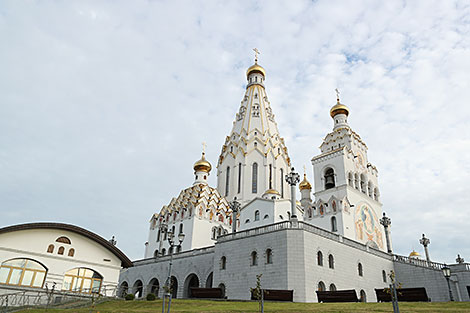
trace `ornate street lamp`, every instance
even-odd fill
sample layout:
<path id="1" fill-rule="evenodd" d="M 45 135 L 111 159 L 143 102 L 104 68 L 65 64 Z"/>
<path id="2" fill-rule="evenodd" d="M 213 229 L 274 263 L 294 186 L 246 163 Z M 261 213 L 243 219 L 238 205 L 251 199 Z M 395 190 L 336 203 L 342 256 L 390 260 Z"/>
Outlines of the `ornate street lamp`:
<path id="1" fill-rule="evenodd" d="M 185 235 L 186 234 L 182 233 L 178 234 L 178 243 L 176 243 L 174 239 L 175 239 L 174 233 L 171 231 L 167 233 L 167 238 L 169 245 L 170 260 L 168 276 L 164 286 L 166 286 L 164 288 L 167 294 L 163 296 L 162 307 L 162 313 L 165 313 L 165 297 L 168 297 L 169 301 L 168 302 L 168 306 L 167 313 L 170 313 L 171 301 L 172 297 L 171 282 L 171 272 L 173 256 L 173 251 L 175 246 L 177 247 L 181 247 L 182 242 L 184 241 Z"/>
<path id="2" fill-rule="evenodd" d="M 232 211 L 232 233 L 235 233 L 237 229 L 237 215 L 240 208 L 240 204 L 236 199 L 236 197 L 234 197 L 234 200 L 229 203 L 229 205 Z"/>
<path id="3" fill-rule="evenodd" d="M 430 244 L 430 240 L 424 236 L 426 235 L 424 234 L 422 234 L 422 238 L 419 241 L 420 244 L 424 246 L 424 247 L 426 258 L 427 261 L 430 262 L 429 252 L 428 251 L 428 245 Z"/>
<path id="4" fill-rule="evenodd" d="M 292 167 L 290 173 L 285 176 L 285 179 L 287 183 L 291 186 L 291 219 L 295 219 L 297 218 L 296 213 L 296 190 L 295 188 L 296 184 L 300 182 L 300 176 L 298 173 L 294 172 L 294 167 Z"/>
<path id="5" fill-rule="evenodd" d="M 448 289 L 449 291 L 450 301 L 454 301 L 454 300 L 450 284 L 451 270 L 445 263 L 444 266 L 442 269 L 443 274 L 447 281 Z"/>
<path id="6" fill-rule="evenodd" d="M 390 253 L 392 253 L 392 249 L 391 245 L 390 234 L 391 219 L 390 218 L 386 216 L 385 212 L 383 212 L 383 217 L 379 220 L 381 225 L 383 225 L 385 232 L 387 248 L 387 252 Z"/>

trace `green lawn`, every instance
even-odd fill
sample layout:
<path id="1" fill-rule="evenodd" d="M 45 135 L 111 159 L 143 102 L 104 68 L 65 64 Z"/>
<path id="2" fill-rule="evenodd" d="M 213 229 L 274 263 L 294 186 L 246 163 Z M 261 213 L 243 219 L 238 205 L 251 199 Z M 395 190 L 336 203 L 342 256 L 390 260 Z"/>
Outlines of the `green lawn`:
<path id="1" fill-rule="evenodd" d="M 359 312 L 363 313 L 370 312 L 393 312 L 391 303 L 297 303 L 267 302 L 265 305 L 265 312 L 321 312 L 350 313 Z M 210 313 L 223 312 L 258 312 L 258 303 L 254 302 L 219 301 L 197 300 L 183 300 L 177 299 L 172 301 L 171 312 L 206 312 Z M 47 312 L 93 313 L 127 312 L 132 313 L 155 312 L 161 312 L 161 300 L 151 301 L 127 301 L 115 300 L 100 304 L 93 308 L 88 307 L 77 309 L 48 309 Z M 444 303 L 400 303 L 400 312 L 404 313 L 425 312 L 448 313 L 470 312 L 470 302 L 448 302 Z M 21 311 L 25 313 L 46 312 L 45 309 L 32 309 Z"/>

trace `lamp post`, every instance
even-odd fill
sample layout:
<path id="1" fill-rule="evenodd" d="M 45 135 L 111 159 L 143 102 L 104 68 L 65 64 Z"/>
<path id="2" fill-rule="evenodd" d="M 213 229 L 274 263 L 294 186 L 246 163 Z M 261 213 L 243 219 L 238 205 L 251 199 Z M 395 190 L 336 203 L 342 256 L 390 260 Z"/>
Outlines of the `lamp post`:
<path id="1" fill-rule="evenodd" d="M 430 244 L 430 240 L 424 236 L 426 235 L 424 234 L 422 234 L 422 238 L 419 240 L 420 244 L 424 246 L 425 253 L 427 262 L 430 262 L 430 259 L 428 249 L 428 245 Z"/>
<path id="2" fill-rule="evenodd" d="M 169 301 L 168 302 L 168 306 L 167 313 L 171 312 L 170 311 L 172 295 L 171 284 L 171 272 L 173 256 L 173 251 L 175 246 L 180 247 L 185 237 L 185 234 L 183 233 L 178 234 L 178 243 L 175 242 L 175 238 L 174 233 L 170 231 L 169 233 L 168 231 L 167 237 L 169 245 L 170 259 L 168 275 L 167 279 L 165 283 L 165 288 L 164 288 L 167 294 L 163 296 L 162 307 L 162 313 L 165 313 L 165 297 L 168 297 Z"/>
<path id="3" fill-rule="evenodd" d="M 238 211 L 240 207 L 240 203 L 236 200 L 236 196 L 234 199 L 234 200 L 229 203 L 229 205 L 232 211 L 232 233 L 235 233 L 237 229 L 237 217 Z"/>
<path id="4" fill-rule="evenodd" d="M 448 289 L 449 291 L 450 301 L 454 301 L 454 300 L 450 284 L 451 271 L 449 267 L 445 264 L 444 265 L 443 269 L 442 267 L 443 274 L 447 281 Z"/>
<path id="5" fill-rule="evenodd" d="M 389 228 L 391 224 L 391 220 L 390 218 L 386 216 L 385 212 L 383 212 L 383 216 L 380 220 L 380 224 L 383 225 L 385 232 L 386 241 L 387 247 L 387 251 L 388 253 L 392 253 L 392 249 L 391 244 L 390 235 L 389 231 L 391 230 Z"/>
<path id="6" fill-rule="evenodd" d="M 297 219 L 296 212 L 296 192 L 295 188 L 296 184 L 300 182 L 300 176 L 298 173 L 294 172 L 294 167 L 292 167 L 290 173 L 286 175 L 285 179 L 287 183 L 291 186 L 291 219 Z"/>

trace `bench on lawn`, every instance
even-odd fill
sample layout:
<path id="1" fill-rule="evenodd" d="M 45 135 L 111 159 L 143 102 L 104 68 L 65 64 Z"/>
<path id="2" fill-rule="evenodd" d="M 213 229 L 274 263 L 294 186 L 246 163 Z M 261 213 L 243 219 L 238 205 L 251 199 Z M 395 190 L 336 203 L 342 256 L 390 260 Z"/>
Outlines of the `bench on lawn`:
<path id="1" fill-rule="evenodd" d="M 293 301 L 293 290 L 279 290 L 267 289 L 263 289 L 264 293 L 264 300 L 281 301 Z M 251 300 L 257 300 L 254 296 L 253 291 L 251 294 Z"/>
<path id="2" fill-rule="evenodd" d="M 318 300 L 318 302 L 358 302 L 359 300 L 357 297 L 356 291 L 354 290 L 338 290 L 336 291 L 316 291 Z"/>
<path id="3" fill-rule="evenodd" d="M 426 290 L 423 286 L 419 288 L 405 288 L 397 289 L 397 293 L 398 301 L 407 302 L 426 302 L 430 301 L 427 295 Z M 377 302 L 391 302 L 391 295 L 382 289 L 375 289 L 377 297 Z"/>
<path id="4" fill-rule="evenodd" d="M 224 296 L 223 292 L 221 288 L 203 288 L 191 287 L 190 290 L 190 297 L 195 298 L 223 298 Z"/>

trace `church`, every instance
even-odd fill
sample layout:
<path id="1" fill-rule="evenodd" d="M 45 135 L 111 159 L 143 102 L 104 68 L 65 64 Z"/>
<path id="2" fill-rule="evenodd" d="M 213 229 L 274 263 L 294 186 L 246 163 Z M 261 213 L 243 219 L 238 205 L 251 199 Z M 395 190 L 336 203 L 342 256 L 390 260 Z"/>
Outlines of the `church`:
<path id="1" fill-rule="evenodd" d="M 391 271 L 403 288 L 418 288 L 431 301 L 449 301 L 449 290 L 457 301 L 470 301 L 470 266 L 462 261 L 449 265 L 452 273 L 448 282 L 443 275 L 444 264 L 424 260 L 415 252 L 408 256 L 393 255 L 391 232 L 391 221 L 382 210 L 377 168 L 368 159 L 366 144 L 347 122 L 351 110 L 340 101 L 339 92 L 330 112 L 332 127 L 321 142 L 319 154 L 311 157 L 314 176 L 310 182 L 304 170 L 303 177 L 293 169 L 286 144 L 279 131 L 266 89 L 266 70 L 260 65 L 256 53 L 255 62 L 246 72 L 246 90 L 234 119 L 233 125 L 224 142 L 214 168 L 203 152 L 201 158 L 194 163 L 194 180 L 190 186 L 180 192 L 150 218 L 148 240 L 145 244 L 144 259 L 133 261 L 133 266 L 122 269 L 119 280 L 121 294 L 132 293 L 141 298 L 150 292 L 161 298 L 166 292 L 163 287 L 170 282 L 172 298 L 185 298 L 196 297 L 204 291 L 218 290 L 220 298 L 248 300 L 252 297 L 250 289 L 256 286 L 256 276 L 260 274 L 262 287 L 271 291 L 273 299 L 301 302 L 320 302 L 319 292 L 347 290 L 355 292 L 360 301 L 375 302 L 380 300 L 380 291 L 389 287 Z M 208 176 L 217 175 L 217 187 L 208 186 Z M 301 199 L 296 199 L 297 187 L 300 191 Z"/>

